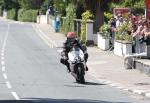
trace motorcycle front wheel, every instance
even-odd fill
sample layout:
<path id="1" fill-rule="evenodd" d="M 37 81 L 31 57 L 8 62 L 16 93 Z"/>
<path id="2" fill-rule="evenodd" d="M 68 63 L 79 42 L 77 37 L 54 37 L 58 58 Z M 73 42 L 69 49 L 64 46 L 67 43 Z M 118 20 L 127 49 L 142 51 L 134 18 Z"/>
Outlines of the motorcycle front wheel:
<path id="1" fill-rule="evenodd" d="M 85 84 L 85 80 L 84 76 L 85 72 L 84 74 L 84 69 L 82 65 L 78 65 L 77 68 L 77 76 L 76 81 L 82 84 Z"/>

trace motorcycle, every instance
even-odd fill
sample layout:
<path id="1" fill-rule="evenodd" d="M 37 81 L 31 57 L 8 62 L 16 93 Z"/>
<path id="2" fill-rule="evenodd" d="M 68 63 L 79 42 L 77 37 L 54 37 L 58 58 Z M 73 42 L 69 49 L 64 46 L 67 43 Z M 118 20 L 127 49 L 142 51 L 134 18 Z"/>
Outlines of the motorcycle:
<path id="1" fill-rule="evenodd" d="M 85 82 L 85 77 L 84 79 L 86 64 L 85 65 L 84 53 L 83 52 L 78 46 L 74 45 L 68 54 L 68 61 L 70 65 L 71 73 L 76 80 L 76 82 L 84 84 Z"/>

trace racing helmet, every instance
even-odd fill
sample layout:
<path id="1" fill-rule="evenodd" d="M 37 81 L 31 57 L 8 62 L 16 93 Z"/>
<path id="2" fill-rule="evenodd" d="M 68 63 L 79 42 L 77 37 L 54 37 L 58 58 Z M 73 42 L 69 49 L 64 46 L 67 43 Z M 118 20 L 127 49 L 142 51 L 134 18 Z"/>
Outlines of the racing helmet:
<path id="1" fill-rule="evenodd" d="M 73 32 L 68 32 L 67 34 L 67 38 L 70 39 L 76 38 L 75 37 L 75 33 Z"/>

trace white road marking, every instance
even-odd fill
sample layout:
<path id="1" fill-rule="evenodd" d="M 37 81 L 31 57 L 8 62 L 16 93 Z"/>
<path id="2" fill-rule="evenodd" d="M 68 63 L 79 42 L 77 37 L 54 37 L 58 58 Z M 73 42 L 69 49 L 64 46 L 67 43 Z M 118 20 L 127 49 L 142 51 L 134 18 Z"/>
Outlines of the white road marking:
<path id="1" fill-rule="evenodd" d="M 3 74 L 4 79 L 8 79 L 7 75 L 8 74 L 4 73 Z"/>
<path id="2" fill-rule="evenodd" d="M 4 60 L 4 57 L 2 55 L 1 60 Z"/>
<path id="3" fill-rule="evenodd" d="M 37 26 L 32 25 L 33 27 L 33 29 L 34 27 L 37 32 L 37 30 L 41 33 L 38 33 L 41 38 L 45 41 L 49 41 L 51 42 L 47 44 L 51 47 L 49 48 L 58 47 L 58 45 L 54 42 L 56 41 L 54 41 L 43 33 L 43 31 Z M 49 45 L 50 44 L 52 45 Z"/>
<path id="4" fill-rule="evenodd" d="M 5 66 L 2 66 L 2 71 L 5 72 Z"/>
<path id="5" fill-rule="evenodd" d="M 1 51 L 1 62 L 3 74 L 4 79 L 7 80 L 8 78 L 6 72 L 5 74 L 5 70 L 6 66 L 5 68 L 4 54 L 6 45 L 6 43 L 9 33 L 10 24 L 8 24 L 8 27 L 5 38 L 4 39 Z M 16 92 L 11 92 L 11 93 L 16 100 L 20 100 L 20 99 Z M 12 87 L 9 81 L 6 81 L 6 86 L 9 88 L 7 89 L 12 89 Z"/>
<path id="6" fill-rule="evenodd" d="M 5 36 L 2 48 L 2 52 L 3 51 L 5 50 L 6 42 L 8 37 L 10 26 L 10 24 L 8 24 L 8 28 L 6 34 L 6 36 Z M 2 56 L 2 53 L 1 54 Z"/>
<path id="7" fill-rule="evenodd" d="M 12 87 L 10 83 L 11 82 L 6 81 L 6 84 L 9 89 L 13 88 Z"/>
<path id="8" fill-rule="evenodd" d="M 16 100 L 20 100 L 20 99 L 16 92 L 11 92 L 11 93 L 14 97 Z"/>
<path id="9" fill-rule="evenodd" d="M 5 64 L 5 62 L 3 61 L 1 61 L 1 65 L 4 66 Z"/>
<path id="10" fill-rule="evenodd" d="M 1 53 L 1 56 L 4 56 L 4 53 Z"/>

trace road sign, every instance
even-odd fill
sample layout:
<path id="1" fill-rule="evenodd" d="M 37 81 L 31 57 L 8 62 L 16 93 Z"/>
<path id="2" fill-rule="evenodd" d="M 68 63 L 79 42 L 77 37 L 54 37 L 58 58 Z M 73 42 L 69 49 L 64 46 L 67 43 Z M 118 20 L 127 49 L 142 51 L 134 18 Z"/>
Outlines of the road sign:
<path id="1" fill-rule="evenodd" d="M 150 0 L 146 0 L 146 19 L 150 20 Z"/>

